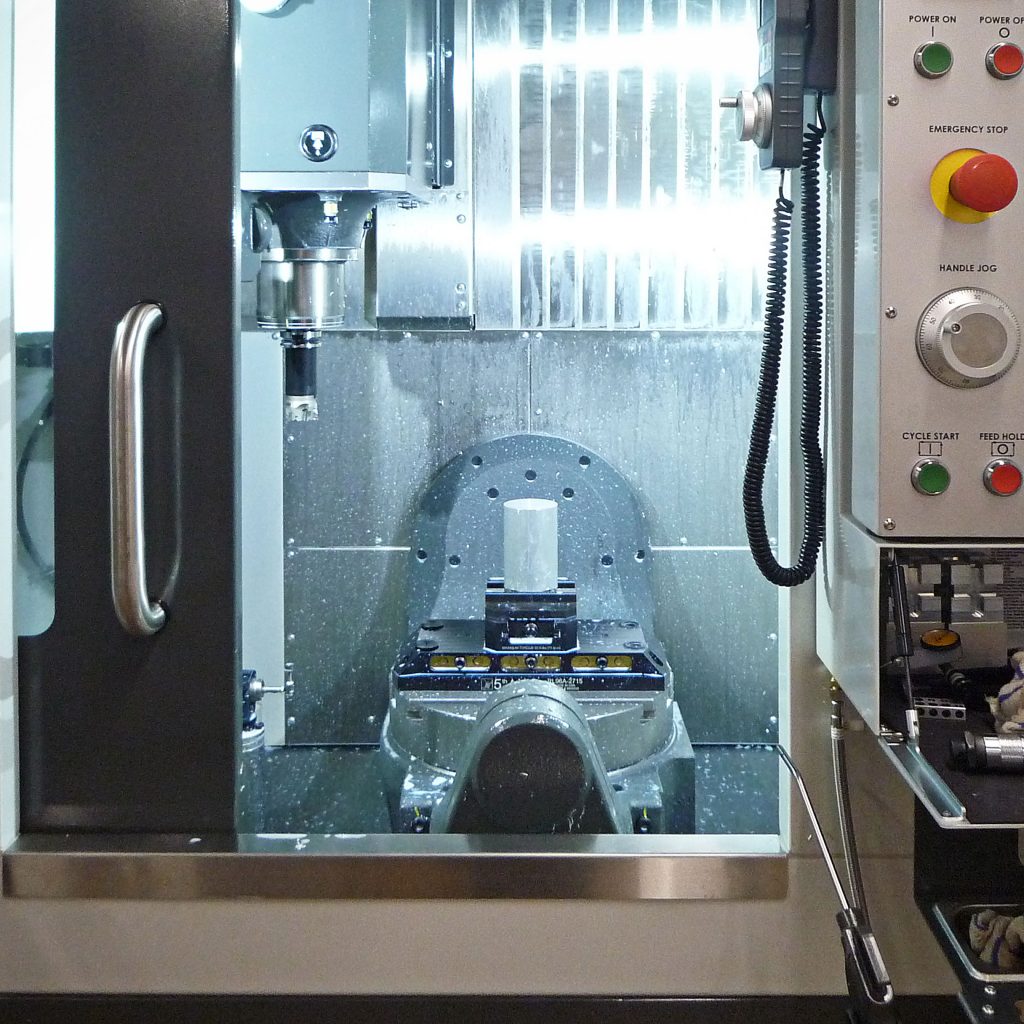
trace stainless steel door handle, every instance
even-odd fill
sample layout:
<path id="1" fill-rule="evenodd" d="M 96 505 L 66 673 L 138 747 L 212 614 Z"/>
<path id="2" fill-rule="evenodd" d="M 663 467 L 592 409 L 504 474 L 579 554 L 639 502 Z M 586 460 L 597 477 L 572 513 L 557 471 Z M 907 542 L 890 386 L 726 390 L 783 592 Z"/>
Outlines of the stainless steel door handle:
<path id="1" fill-rule="evenodd" d="M 118 619 L 128 633 L 143 637 L 155 635 L 166 623 L 166 610 L 150 599 L 146 578 L 143 473 L 143 373 L 146 350 L 150 337 L 163 325 L 163 312 L 160 306 L 150 301 L 133 306 L 117 325 L 111 356 L 109 382 L 111 539 L 111 580 L 113 603 Z"/>

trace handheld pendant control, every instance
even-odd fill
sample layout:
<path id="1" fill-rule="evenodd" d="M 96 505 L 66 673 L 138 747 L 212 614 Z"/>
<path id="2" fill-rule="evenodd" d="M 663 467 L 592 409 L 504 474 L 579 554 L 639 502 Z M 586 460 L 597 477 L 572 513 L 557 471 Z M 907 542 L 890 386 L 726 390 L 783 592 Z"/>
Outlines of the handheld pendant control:
<path id="1" fill-rule="evenodd" d="M 737 135 L 741 141 L 753 141 L 758 148 L 761 168 L 799 168 L 803 161 L 804 99 L 806 93 L 828 94 L 835 91 L 838 65 L 838 0 L 762 0 L 753 6 L 758 10 L 759 76 L 757 87 L 720 100 L 720 107 L 737 111 Z"/>
<path id="2" fill-rule="evenodd" d="M 924 312 L 919 323 L 917 338 L 918 353 L 927 370 L 939 381 L 949 386 L 964 389 L 980 388 L 996 381 L 1010 369 L 1017 357 L 1021 341 L 1021 329 L 1018 319 L 1010 307 L 996 295 L 980 289 L 963 288 L 947 292 L 935 299 Z"/>

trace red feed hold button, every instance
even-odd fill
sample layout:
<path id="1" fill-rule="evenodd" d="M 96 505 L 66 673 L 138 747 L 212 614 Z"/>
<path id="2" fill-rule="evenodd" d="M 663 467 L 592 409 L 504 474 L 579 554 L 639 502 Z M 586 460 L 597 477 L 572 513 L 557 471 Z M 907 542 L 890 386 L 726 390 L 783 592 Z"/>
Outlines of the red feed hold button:
<path id="1" fill-rule="evenodd" d="M 986 67 L 992 76 L 1001 79 L 1011 79 L 1017 77 L 1024 68 L 1024 52 L 1017 45 L 1010 43 L 1002 43 L 992 47 L 986 56 Z"/>
<path id="2" fill-rule="evenodd" d="M 1014 167 L 1003 157 L 990 153 L 982 153 L 967 160 L 951 177 L 949 189 L 953 198 L 970 209 L 983 213 L 994 213 L 1007 207 L 1015 198 L 1018 187 L 1018 178 Z"/>
<path id="3" fill-rule="evenodd" d="M 1014 463 L 1004 460 L 995 460 L 987 466 L 984 475 L 985 487 L 993 494 L 1004 497 L 1016 494 L 1020 489 L 1024 481 L 1021 471 Z"/>

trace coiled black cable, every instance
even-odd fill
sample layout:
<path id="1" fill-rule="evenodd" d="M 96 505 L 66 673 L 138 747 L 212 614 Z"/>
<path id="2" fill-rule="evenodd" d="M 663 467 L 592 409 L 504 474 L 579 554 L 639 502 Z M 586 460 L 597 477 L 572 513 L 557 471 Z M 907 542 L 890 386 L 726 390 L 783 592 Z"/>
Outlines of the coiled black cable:
<path id="1" fill-rule="evenodd" d="M 794 203 L 784 196 L 782 179 L 774 210 L 760 373 L 743 487 L 743 509 L 750 550 L 760 571 L 772 584 L 790 588 L 812 578 L 825 531 L 825 475 L 821 444 L 823 281 L 821 245 L 821 206 L 819 164 L 826 129 L 820 94 L 817 103 L 817 124 L 807 124 L 802 157 L 801 236 L 805 304 L 802 353 L 802 396 L 799 438 L 803 467 L 803 533 L 796 565 L 783 567 L 773 555 L 766 526 L 763 491 L 778 389 L 783 344 L 789 244 Z"/>

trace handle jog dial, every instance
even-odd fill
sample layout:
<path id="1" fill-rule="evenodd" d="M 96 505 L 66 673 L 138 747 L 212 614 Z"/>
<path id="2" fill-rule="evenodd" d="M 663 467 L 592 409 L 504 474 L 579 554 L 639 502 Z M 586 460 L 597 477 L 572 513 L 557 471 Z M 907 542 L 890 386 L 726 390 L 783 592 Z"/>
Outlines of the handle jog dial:
<path id="1" fill-rule="evenodd" d="M 1017 357 L 1021 342 L 1021 327 L 1012 309 L 996 295 L 980 289 L 963 288 L 947 292 L 935 299 L 924 312 L 919 323 L 917 339 L 918 353 L 924 365 L 935 378 L 948 386 L 965 389 L 983 387 L 999 379 L 1010 369 Z"/>

